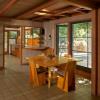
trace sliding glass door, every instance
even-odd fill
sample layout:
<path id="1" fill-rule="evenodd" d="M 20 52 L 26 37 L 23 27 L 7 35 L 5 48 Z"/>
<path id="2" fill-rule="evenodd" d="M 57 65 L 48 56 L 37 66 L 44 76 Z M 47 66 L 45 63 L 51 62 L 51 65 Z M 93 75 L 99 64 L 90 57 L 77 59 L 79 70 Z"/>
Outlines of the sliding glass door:
<path id="1" fill-rule="evenodd" d="M 68 29 L 67 25 L 57 25 L 57 43 L 56 41 L 57 47 L 56 45 L 57 49 L 56 47 L 57 55 L 62 56 L 63 56 L 63 55 L 68 53 Z"/>

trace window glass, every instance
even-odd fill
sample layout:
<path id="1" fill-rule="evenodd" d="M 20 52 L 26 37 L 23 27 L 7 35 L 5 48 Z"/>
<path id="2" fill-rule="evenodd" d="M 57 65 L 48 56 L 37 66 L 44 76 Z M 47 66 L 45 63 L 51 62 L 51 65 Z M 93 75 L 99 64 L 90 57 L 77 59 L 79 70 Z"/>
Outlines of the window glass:
<path id="1" fill-rule="evenodd" d="M 91 39 L 93 38 L 88 38 L 88 52 L 92 52 L 92 42 Z"/>
<path id="2" fill-rule="evenodd" d="M 40 28 L 33 28 L 33 33 L 32 31 L 33 38 L 39 38 L 40 36 Z"/>
<path id="3" fill-rule="evenodd" d="M 81 66 L 87 67 L 87 53 L 82 53 L 74 51 L 73 50 L 73 54 L 74 58 L 78 61 L 77 64 Z"/>
<path id="4" fill-rule="evenodd" d="M 91 68 L 92 61 L 91 60 L 91 53 L 88 53 L 88 67 Z"/>
<path id="5" fill-rule="evenodd" d="M 9 38 L 12 39 L 16 39 L 18 34 L 17 31 L 9 31 Z"/>
<path id="6" fill-rule="evenodd" d="M 63 56 L 68 53 L 68 31 L 67 33 L 68 29 L 67 25 L 57 25 L 57 33 L 58 31 L 57 36 L 58 39 L 57 44 L 57 51 L 58 49 L 57 53 L 59 56 Z"/>
<path id="7" fill-rule="evenodd" d="M 83 22 L 85 23 L 79 23 L 73 24 L 73 33 L 74 31 L 73 37 L 87 37 L 87 22 Z"/>
<path id="8" fill-rule="evenodd" d="M 73 41 L 73 50 L 83 52 L 87 52 L 87 38 L 74 38 Z"/>

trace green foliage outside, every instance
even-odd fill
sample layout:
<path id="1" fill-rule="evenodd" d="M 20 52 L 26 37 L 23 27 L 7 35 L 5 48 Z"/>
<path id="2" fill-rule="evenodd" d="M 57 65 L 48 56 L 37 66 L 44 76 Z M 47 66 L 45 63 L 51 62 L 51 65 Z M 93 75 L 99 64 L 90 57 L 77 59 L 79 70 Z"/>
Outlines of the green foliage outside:
<path id="1" fill-rule="evenodd" d="M 10 31 L 9 36 L 10 39 L 16 39 L 17 35 L 17 31 Z"/>
<path id="2" fill-rule="evenodd" d="M 73 24 L 73 30 L 74 34 L 73 32 L 74 35 L 72 36 L 77 37 L 88 37 L 90 32 L 91 32 L 91 23 L 89 22 L 82 22 L 84 23 L 79 23 Z"/>
<path id="3" fill-rule="evenodd" d="M 33 38 L 36 38 L 40 36 L 40 28 L 33 28 L 33 33 L 32 31 Z"/>
<path id="4" fill-rule="evenodd" d="M 68 29 L 68 27 L 66 26 L 59 26 L 59 37 L 67 37 Z"/>

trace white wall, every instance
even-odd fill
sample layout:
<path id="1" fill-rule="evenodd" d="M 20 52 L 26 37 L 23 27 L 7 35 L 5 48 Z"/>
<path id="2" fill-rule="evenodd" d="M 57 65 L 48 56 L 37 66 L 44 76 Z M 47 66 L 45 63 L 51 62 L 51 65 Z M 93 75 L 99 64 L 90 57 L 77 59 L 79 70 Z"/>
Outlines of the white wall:
<path id="1" fill-rule="evenodd" d="M 56 33 L 55 28 L 56 30 L 55 26 L 57 26 L 51 21 L 47 21 L 49 22 L 45 22 L 44 21 L 43 26 L 45 30 L 45 45 L 47 46 L 55 48 L 53 47 L 55 47 L 54 44 L 54 38 L 57 39 L 55 38 L 56 36 L 55 37 Z M 49 39 L 49 35 L 51 35 L 51 39 Z"/>

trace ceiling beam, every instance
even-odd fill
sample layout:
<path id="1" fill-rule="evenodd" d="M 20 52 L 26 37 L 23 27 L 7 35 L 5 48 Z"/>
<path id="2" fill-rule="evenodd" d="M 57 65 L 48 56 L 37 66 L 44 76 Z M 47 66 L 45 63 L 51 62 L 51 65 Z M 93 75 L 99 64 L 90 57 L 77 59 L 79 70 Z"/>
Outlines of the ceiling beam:
<path id="1" fill-rule="evenodd" d="M 56 19 L 55 16 L 39 16 L 31 19 L 34 20 L 41 20 L 41 22 L 44 18 L 44 20 L 48 18 L 49 19 Z"/>
<path id="2" fill-rule="evenodd" d="M 12 18 L 1 16 L 0 17 L 0 21 L 10 21 Z"/>
<path id="3" fill-rule="evenodd" d="M 26 19 L 29 18 L 30 19 L 34 18 L 39 16 L 42 16 L 42 15 L 38 15 L 38 14 L 32 14 L 30 16 L 25 16 L 25 18 L 21 18 L 21 19 Z M 39 11 L 40 13 L 43 12 L 43 13 L 47 13 L 49 17 L 51 14 L 55 14 L 52 12 Z M 50 15 L 49 14 L 50 14 Z"/>
<path id="4" fill-rule="evenodd" d="M 66 13 L 66 15 L 61 17 L 59 16 L 58 15 L 58 19 L 61 18 L 65 18 L 66 16 L 69 17 L 76 16 L 84 14 L 83 12 L 73 12 L 75 13 L 71 13 L 67 15 Z M 50 17 L 44 16 L 46 17 L 40 17 L 34 18 L 31 20 L 42 21 L 44 19 L 45 21 L 45 18 L 49 18 L 47 19 L 51 18 L 51 20 L 53 20 L 57 19 L 56 16 L 51 16 L 53 17 L 48 16 Z"/>
<path id="5" fill-rule="evenodd" d="M 8 1 L 0 11 L 0 16 L 1 16 L 11 8 L 18 0 L 9 0 L 9 3 Z"/>
<path id="6" fill-rule="evenodd" d="M 63 8 L 59 10 L 55 11 L 55 12 L 54 16 L 61 15 L 61 14 L 73 12 L 77 10 L 78 8 L 74 6 L 68 6 L 70 7 Z"/>
<path id="7" fill-rule="evenodd" d="M 33 19 L 39 20 L 40 17 L 40 19 L 45 18 L 51 18 L 49 17 L 53 18 L 57 17 L 58 15 L 58 17 L 63 14 L 65 13 L 76 12 L 74 11 L 78 8 L 77 7 L 71 6 L 64 8 L 53 11 L 51 11 L 53 12 L 48 14 L 51 14 L 47 16 L 47 15 L 35 17 L 35 19 L 33 15 Z M 53 13 L 53 14 L 52 15 L 52 13 Z"/>
<path id="8" fill-rule="evenodd" d="M 67 3 L 77 7 L 84 8 L 88 10 L 91 10 L 95 8 L 95 6 L 93 2 L 94 1 L 88 0 L 62 0 L 65 1 Z"/>
<path id="9" fill-rule="evenodd" d="M 33 13 L 34 14 L 36 12 L 40 11 L 40 10 L 45 8 L 56 3 L 57 2 L 59 1 L 57 0 L 47 0 L 46 2 L 42 4 L 37 6 L 38 7 L 35 7 L 32 9 L 23 13 L 23 14 L 18 15 L 16 18 L 20 18 L 18 19 L 25 17 L 23 16 L 28 16 L 32 14 Z"/>

